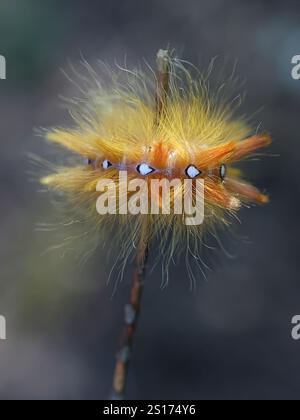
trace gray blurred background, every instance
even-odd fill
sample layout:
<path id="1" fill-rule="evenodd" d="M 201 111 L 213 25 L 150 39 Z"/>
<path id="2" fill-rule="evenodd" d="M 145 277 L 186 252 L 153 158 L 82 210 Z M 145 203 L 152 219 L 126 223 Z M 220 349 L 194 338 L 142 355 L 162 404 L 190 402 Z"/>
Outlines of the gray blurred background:
<path id="1" fill-rule="evenodd" d="M 44 251 L 57 243 L 56 232 L 37 232 L 37 222 L 53 222 L 55 209 L 47 195 L 39 193 L 39 184 L 30 181 L 32 168 L 26 153 L 32 152 L 51 160 L 51 150 L 34 133 L 34 128 L 70 124 L 70 119 L 58 96 L 72 93 L 72 88 L 59 69 L 68 69 L 68 60 L 77 63 L 82 55 L 92 64 L 98 58 L 113 64 L 114 59 L 122 63 L 126 54 L 129 67 L 145 59 L 153 65 L 156 51 L 169 44 L 177 50 L 179 56 L 205 68 L 213 56 L 238 61 L 238 72 L 246 81 L 247 96 L 243 110 L 251 115 L 262 107 L 253 120 L 273 135 L 274 142 L 269 154 L 278 155 L 247 164 L 248 177 L 271 194 L 271 204 L 241 212 L 242 224 L 235 226 L 235 239 L 225 239 L 224 247 L 237 256 L 231 260 L 222 252 L 216 252 L 210 262 L 212 269 L 207 275 L 207 282 L 199 273 L 196 290 L 191 291 L 183 263 L 172 270 L 169 286 L 162 291 L 159 269 L 147 277 L 142 313 L 136 338 L 128 385 L 128 397 L 134 399 L 299 399 L 300 343 L 291 339 L 291 317 L 300 313 L 299 242 L 299 129 L 300 82 L 291 79 L 291 57 L 300 53 L 300 1 L 181 0 L 123 1 L 43 0 L 2 0 L 0 6 L 0 53 L 7 59 L 7 80 L 0 82 L 1 161 L 0 170 L 1 205 L 0 212 L 0 313 L 7 318 L 7 341 L 0 341 L 0 398 L 6 399 L 103 399 L 109 396 L 116 348 L 123 318 L 123 306 L 128 296 L 130 276 L 126 275 L 113 297 L 111 287 L 105 285 L 111 264 L 102 252 L 97 253 L 83 266 L 79 266 L 76 252 Z"/>

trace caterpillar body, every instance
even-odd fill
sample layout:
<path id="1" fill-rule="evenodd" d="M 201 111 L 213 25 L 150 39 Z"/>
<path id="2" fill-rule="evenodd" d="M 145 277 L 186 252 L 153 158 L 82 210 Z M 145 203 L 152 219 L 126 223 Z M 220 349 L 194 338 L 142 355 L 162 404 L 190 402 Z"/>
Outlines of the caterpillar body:
<path id="1" fill-rule="evenodd" d="M 120 257 L 125 262 L 133 252 L 142 231 L 146 225 L 148 241 L 159 241 L 159 257 L 165 273 L 176 255 L 185 254 L 201 260 L 201 246 L 207 233 L 216 231 L 218 225 L 229 225 L 241 207 L 250 203 L 266 204 L 268 197 L 242 178 L 242 174 L 233 165 L 270 144 L 270 135 L 254 133 L 244 120 L 235 117 L 235 110 L 232 102 L 210 94 L 206 79 L 199 74 L 194 80 L 182 61 L 172 59 L 169 71 L 169 85 L 166 94 L 166 105 L 158 120 L 155 104 L 156 81 L 152 82 L 143 72 L 123 70 L 120 77 L 109 69 L 109 81 L 103 85 L 94 70 L 86 63 L 90 77 L 86 82 L 82 99 L 72 102 L 71 114 L 74 120 L 73 128 L 56 128 L 46 131 L 46 139 L 84 157 L 85 164 L 69 167 L 57 167 L 54 172 L 43 177 L 41 183 L 51 189 L 62 192 L 70 201 L 80 208 L 85 220 L 89 220 L 97 235 L 110 235 L 114 246 L 120 245 Z M 97 186 L 100 180 L 113 180 L 119 189 L 119 174 L 126 170 L 128 180 L 141 179 L 149 184 L 153 180 L 204 180 L 204 223 L 196 226 L 187 226 L 182 222 L 183 216 L 179 214 L 150 214 L 124 214 L 120 211 L 118 199 L 116 213 L 98 215 L 95 204 L 98 197 Z M 179 183 L 172 192 L 169 199 L 173 202 L 183 187 Z M 162 191 L 157 194 L 157 201 L 161 203 Z M 197 194 L 197 186 L 192 185 L 193 194 Z M 125 200 L 131 200 L 128 192 Z"/>

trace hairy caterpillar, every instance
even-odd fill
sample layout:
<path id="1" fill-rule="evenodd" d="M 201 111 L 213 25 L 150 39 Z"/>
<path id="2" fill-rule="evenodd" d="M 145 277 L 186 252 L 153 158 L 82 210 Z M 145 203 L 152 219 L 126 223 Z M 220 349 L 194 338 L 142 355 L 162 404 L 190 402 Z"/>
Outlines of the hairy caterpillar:
<path id="1" fill-rule="evenodd" d="M 211 95 L 207 81 L 200 73 L 194 80 L 182 61 L 172 59 L 168 73 L 169 81 L 168 89 L 165 93 L 166 105 L 158 120 L 155 108 L 155 83 L 141 71 L 122 70 L 121 77 L 109 69 L 107 73 L 110 80 L 104 85 L 93 69 L 86 63 L 90 78 L 83 77 L 85 88 L 81 90 L 83 98 L 72 102 L 71 114 L 74 120 L 74 128 L 55 128 L 46 132 L 46 139 L 82 156 L 85 160 L 85 164 L 69 167 L 58 167 L 55 172 L 41 179 L 42 184 L 57 191 L 63 192 L 70 201 L 80 208 L 85 220 L 90 221 L 97 235 L 110 235 L 113 247 L 120 246 L 120 259 L 125 262 L 134 250 L 142 231 L 146 225 L 148 241 L 159 240 L 159 257 L 166 272 L 174 257 L 183 253 L 201 261 L 201 244 L 206 233 L 214 232 L 218 225 L 229 225 L 242 205 L 253 202 L 263 204 L 268 202 L 268 197 L 242 179 L 241 172 L 232 166 L 261 148 L 268 146 L 272 140 L 268 134 L 254 134 L 244 120 L 234 118 L 235 109 L 232 102 L 223 98 L 221 94 Z M 128 180 L 141 179 L 149 183 L 154 179 L 181 179 L 202 179 L 204 183 L 204 223 L 197 226 L 185 226 L 180 214 L 124 214 L 117 205 L 116 214 L 99 215 L 96 210 L 96 202 L 98 197 L 97 186 L 100 180 L 112 180 L 118 185 L 120 171 L 127 171 Z M 174 202 L 176 195 L 182 193 L 180 184 L 172 190 L 169 201 Z M 163 192 L 159 191 L 157 198 L 160 208 Z M 197 186 L 192 185 L 193 196 L 197 193 Z M 128 194 L 125 200 L 131 200 Z"/>

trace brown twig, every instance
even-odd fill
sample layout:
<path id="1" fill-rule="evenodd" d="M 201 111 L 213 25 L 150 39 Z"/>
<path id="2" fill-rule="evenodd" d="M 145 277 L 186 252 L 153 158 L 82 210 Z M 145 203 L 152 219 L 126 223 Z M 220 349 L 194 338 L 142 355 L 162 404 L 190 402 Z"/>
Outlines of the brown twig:
<path id="1" fill-rule="evenodd" d="M 157 58 L 156 62 L 157 64 L 156 81 L 155 108 L 156 106 L 155 121 L 155 125 L 158 126 L 166 105 L 169 86 L 169 78 L 170 56 L 168 50 L 159 50 L 157 54 Z"/>
<path id="2" fill-rule="evenodd" d="M 132 283 L 129 302 L 125 307 L 125 325 L 121 336 L 120 345 L 117 357 L 113 379 L 113 399 L 124 399 L 128 370 L 128 366 L 130 359 L 133 341 L 139 315 L 141 304 L 141 300 L 149 247 L 149 237 L 147 217 L 145 215 L 141 230 L 140 239 L 135 260 Z M 170 59 L 168 50 L 159 50 L 157 54 L 156 90 L 155 97 L 155 114 L 154 125 L 158 126 L 166 105 L 169 81 L 169 67 Z"/>

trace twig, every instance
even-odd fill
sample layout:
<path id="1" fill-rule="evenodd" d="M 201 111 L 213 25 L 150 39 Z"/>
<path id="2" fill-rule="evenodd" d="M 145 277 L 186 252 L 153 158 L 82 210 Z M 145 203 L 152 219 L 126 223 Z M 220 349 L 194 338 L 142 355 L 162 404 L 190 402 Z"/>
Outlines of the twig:
<path id="1" fill-rule="evenodd" d="M 168 92 L 169 86 L 169 78 L 170 56 L 168 50 L 158 50 L 157 57 L 156 64 L 157 62 L 156 83 L 155 106 L 156 106 L 155 121 L 155 125 L 158 126 L 163 113 L 166 106 Z"/>
<path id="2" fill-rule="evenodd" d="M 125 307 L 125 325 L 121 337 L 119 350 L 117 354 L 115 369 L 113 379 L 113 392 L 112 399 L 125 399 L 126 382 L 128 373 L 128 367 L 131 355 L 132 346 L 135 332 L 140 311 L 142 293 L 147 261 L 149 245 L 149 237 L 147 216 L 145 217 L 141 228 L 140 241 L 138 246 L 136 255 L 131 289 L 129 302 Z M 155 104 L 155 114 L 154 125 L 158 126 L 166 105 L 169 81 L 169 67 L 170 59 L 168 50 L 159 50 L 157 54 L 157 62 Z"/>

